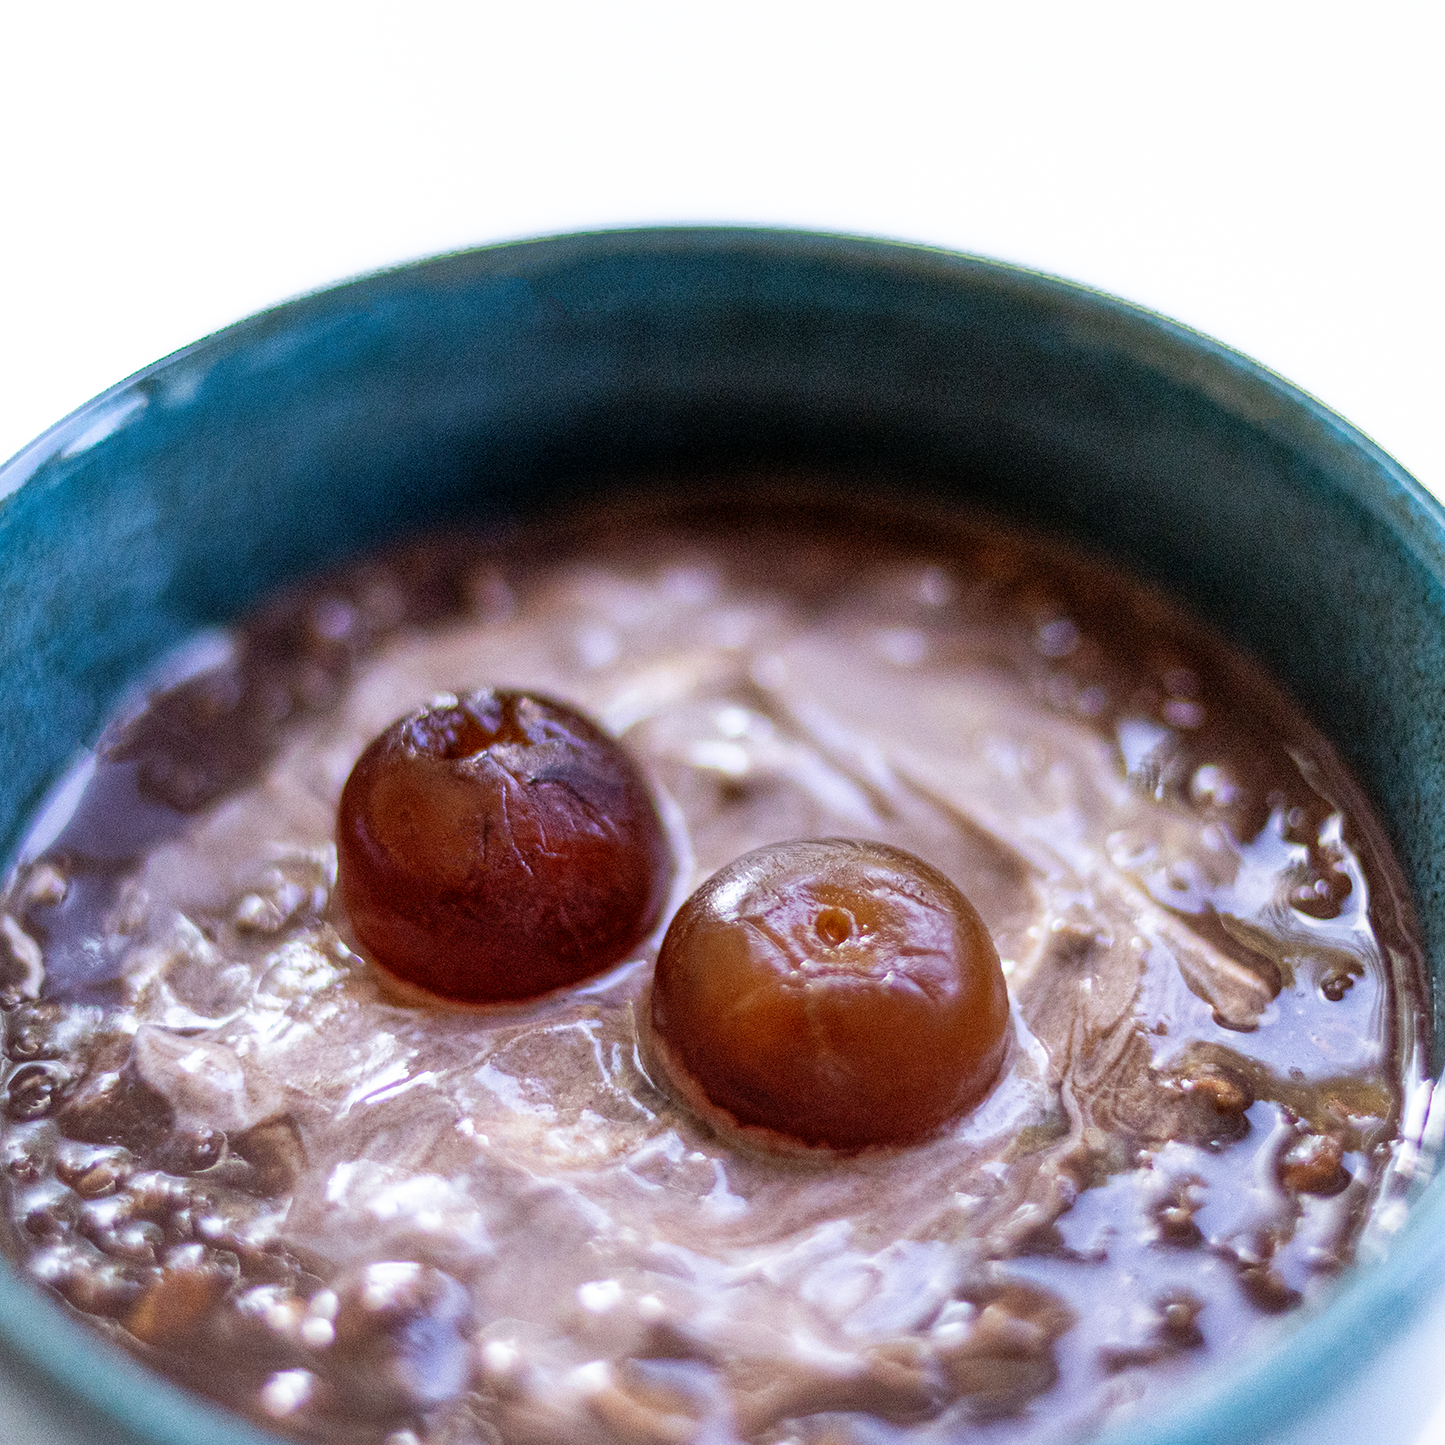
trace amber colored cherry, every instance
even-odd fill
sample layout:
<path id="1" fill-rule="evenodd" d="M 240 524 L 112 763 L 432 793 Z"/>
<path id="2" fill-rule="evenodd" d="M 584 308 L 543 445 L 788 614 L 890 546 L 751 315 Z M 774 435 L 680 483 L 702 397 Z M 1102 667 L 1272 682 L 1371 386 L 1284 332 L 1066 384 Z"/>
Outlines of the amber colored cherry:
<path id="1" fill-rule="evenodd" d="M 881 843 L 826 839 L 780 843 L 746 854 L 713 875 L 686 902 L 667 931 L 656 967 L 650 1016 L 654 1053 L 685 1099 L 711 1120 L 769 1132 L 804 1145 L 845 1150 L 918 1141 L 977 1103 L 994 1084 L 1007 1046 L 1008 998 L 997 952 L 978 913 L 950 880 L 923 860 Z"/>
<path id="2" fill-rule="evenodd" d="M 558 702 L 528 693 L 484 690 L 459 700 L 445 699 L 395 722 L 362 752 L 341 794 L 337 829 L 339 889 L 357 938 L 378 965 L 409 985 L 454 1002 L 484 1004 L 529 998 L 588 977 L 622 960 L 655 925 L 672 872 L 663 828 L 647 785 L 623 749 L 581 714 Z"/>

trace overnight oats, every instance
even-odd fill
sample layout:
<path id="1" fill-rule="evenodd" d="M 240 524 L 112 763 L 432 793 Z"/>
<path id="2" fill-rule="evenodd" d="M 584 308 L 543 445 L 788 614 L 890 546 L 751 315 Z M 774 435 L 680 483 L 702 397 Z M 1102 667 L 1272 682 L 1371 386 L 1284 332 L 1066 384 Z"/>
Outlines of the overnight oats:
<path id="1" fill-rule="evenodd" d="M 1187 1375 L 1268 1338 L 1290 1312 L 1325 1297 L 1362 1242 L 1395 1224 L 1416 1151 L 1426 1012 L 1421 956 L 1404 881 L 1363 798 L 1323 740 L 1252 666 L 1139 584 L 1055 544 L 985 522 L 820 516 L 781 506 L 753 523 L 604 517 L 567 534 L 434 542 L 362 562 L 279 599 L 231 632 L 200 638 L 106 733 L 36 821 L 0 900 L 5 1021 L 5 1204 L 15 1263 L 97 1329 L 167 1376 L 289 1436 L 362 1445 L 752 1442 L 1071 1438 L 1168 1397 Z"/>

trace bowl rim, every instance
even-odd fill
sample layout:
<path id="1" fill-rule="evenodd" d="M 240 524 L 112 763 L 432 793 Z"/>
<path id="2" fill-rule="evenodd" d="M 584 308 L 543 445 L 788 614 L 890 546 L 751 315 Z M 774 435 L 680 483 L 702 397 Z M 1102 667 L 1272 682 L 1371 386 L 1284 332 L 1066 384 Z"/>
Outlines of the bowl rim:
<path id="1" fill-rule="evenodd" d="M 1445 587 L 1445 507 L 1375 442 L 1319 400 L 1234 349 L 1145 307 L 1045 272 L 919 243 L 785 228 L 722 225 L 585 230 L 461 249 L 373 271 L 303 293 L 214 332 L 140 369 L 68 414 L 0 465 L 0 523 L 14 494 L 50 465 L 96 446 L 145 412 L 144 383 L 200 359 L 217 359 L 266 334 L 285 331 L 357 298 L 455 267 L 503 275 L 512 261 L 737 250 L 779 260 L 798 258 L 927 277 L 938 283 L 1013 291 L 1064 319 L 1097 352 L 1115 351 L 1312 462 L 1330 483 L 1385 526 L 1439 584 Z M 1346 1272 L 1328 1303 L 1293 1319 L 1256 1361 L 1227 1360 L 1206 1367 L 1181 1387 L 1182 1402 L 1143 1420 L 1115 1420 L 1098 1436 L 1098 1445 L 1204 1445 L 1224 1439 L 1253 1439 L 1329 1399 L 1340 1359 L 1366 1366 L 1438 1295 L 1436 1281 L 1445 1271 L 1445 1182 L 1437 1178 L 1424 1191 L 1382 1258 Z M 70 1310 L 27 1283 L 8 1260 L 0 1260 L 0 1345 L 39 1386 L 86 1406 L 100 1424 L 118 1427 L 153 1445 L 276 1445 L 278 1437 L 175 1386 L 101 1339 Z"/>

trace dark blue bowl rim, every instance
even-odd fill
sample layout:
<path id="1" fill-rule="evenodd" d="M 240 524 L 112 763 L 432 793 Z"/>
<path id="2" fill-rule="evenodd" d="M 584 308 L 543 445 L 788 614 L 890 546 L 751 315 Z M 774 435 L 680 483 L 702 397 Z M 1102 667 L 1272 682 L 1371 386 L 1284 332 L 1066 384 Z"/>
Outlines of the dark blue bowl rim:
<path id="1" fill-rule="evenodd" d="M 1177 322 L 1092 288 L 1007 263 L 902 241 L 782 229 L 720 226 L 602 230 L 515 241 L 437 256 L 374 272 L 288 300 L 210 335 L 138 371 L 84 404 L 0 465 L 0 507 L 47 463 L 124 423 L 152 378 L 344 306 L 357 288 L 383 287 L 453 263 L 499 268 L 528 251 L 556 256 L 745 249 L 759 257 L 797 258 L 925 276 L 936 283 L 999 289 L 1020 294 L 1079 328 L 1096 350 L 1117 352 L 1214 405 L 1312 463 L 1342 492 L 1389 529 L 1435 582 L 1445 586 L 1445 507 L 1372 440 L 1322 403 L 1251 359 Z M 1181 1403 L 1144 1420 L 1118 1422 L 1099 1437 L 1100 1445 L 1216 1445 L 1219 1441 L 1255 1440 L 1320 1408 L 1346 1383 L 1339 1362 L 1361 1371 L 1415 1320 L 1445 1275 L 1445 1182 L 1437 1179 L 1422 1194 L 1383 1260 L 1347 1273 L 1329 1304 L 1285 1325 L 1280 1341 L 1250 1361 L 1229 1360 L 1202 1373 L 1181 1395 Z M 0 1343 L 37 1388 L 89 1408 L 97 1428 L 122 1429 L 147 1445 L 277 1445 L 278 1439 L 166 1382 L 100 1341 L 92 1330 L 0 1263 Z"/>

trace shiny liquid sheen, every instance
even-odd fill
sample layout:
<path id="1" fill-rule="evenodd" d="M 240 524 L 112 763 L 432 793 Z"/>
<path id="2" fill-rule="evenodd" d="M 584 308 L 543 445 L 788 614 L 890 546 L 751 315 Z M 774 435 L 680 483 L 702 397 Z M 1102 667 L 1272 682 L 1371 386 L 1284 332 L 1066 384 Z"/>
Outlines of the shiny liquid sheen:
<path id="1" fill-rule="evenodd" d="M 203 638 L 111 728 L 37 821 L 0 901 L 7 1075 L 3 1143 L 11 1249 L 25 1271 L 162 1373 L 289 1435 L 349 1443 L 818 1441 L 1070 1438 L 1168 1397 L 1192 1370 L 1265 1342 L 1292 1310 L 1324 1296 L 1366 1232 L 1396 1227 L 1427 1025 L 1421 959 L 1405 885 L 1366 803 L 1321 737 L 1251 665 L 1140 585 L 1049 541 L 980 521 L 821 517 L 783 507 L 759 522 L 597 520 L 573 537 L 439 541 L 362 563 L 287 595 L 228 635 Z M 961 887 L 988 925 L 1010 986 L 1010 1037 L 999 1081 L 971 1111 L 914 1146 L 797 1158 L 729 1144 L 678 1101 L 638 1035 L 661 929 L 696 884 L 747 851 L 788 838 L 874 839 L 917 855 Z M 674 893 L 652 938 L 611 971 L 535 1000 L 485 1011 L 415 1006 L 370 967 L 334 894 L 336 802 L 354 761 L 381 729 L 429 699 L 487 686 L 525 688 L 575 705 L 623 743 L 651 780 L 676 858 Z"/>

